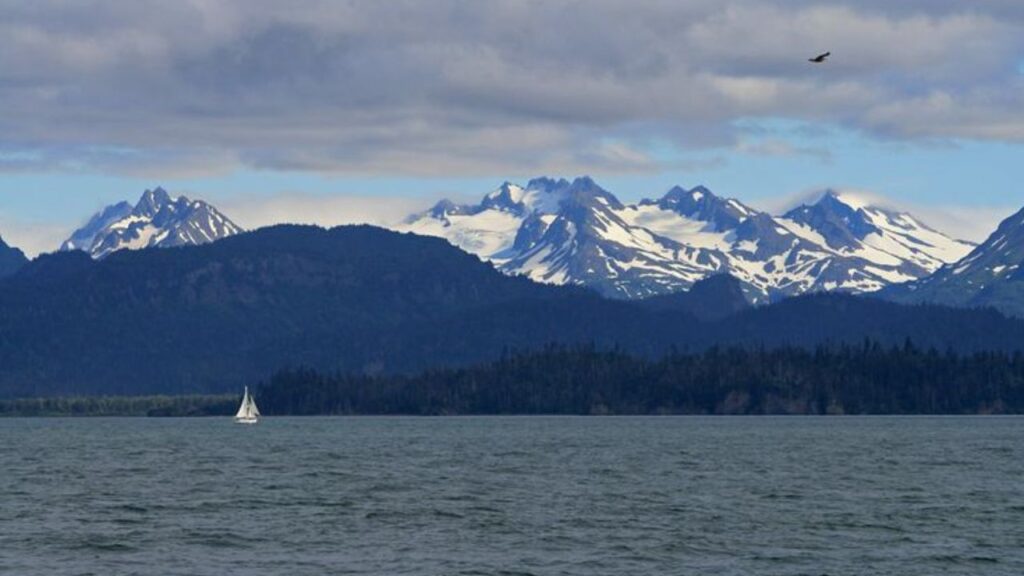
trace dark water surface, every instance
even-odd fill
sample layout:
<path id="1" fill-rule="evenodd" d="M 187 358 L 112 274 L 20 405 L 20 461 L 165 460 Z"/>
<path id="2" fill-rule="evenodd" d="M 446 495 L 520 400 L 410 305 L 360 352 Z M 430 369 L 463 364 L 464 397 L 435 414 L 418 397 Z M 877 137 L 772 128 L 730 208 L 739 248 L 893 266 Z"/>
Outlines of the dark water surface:
<path id="1" fill-rule="evenodd" d="M 92 574 L 610 574 L 893 574 L 1024 574 L 1024 418 L 982 417 L 779 418 L 673 417 L 632 418 L 462 417 L 454 418 L 269 418 L 256 427 L 237 426 L 228 419 L 0 419 L 0 574 Z"/>

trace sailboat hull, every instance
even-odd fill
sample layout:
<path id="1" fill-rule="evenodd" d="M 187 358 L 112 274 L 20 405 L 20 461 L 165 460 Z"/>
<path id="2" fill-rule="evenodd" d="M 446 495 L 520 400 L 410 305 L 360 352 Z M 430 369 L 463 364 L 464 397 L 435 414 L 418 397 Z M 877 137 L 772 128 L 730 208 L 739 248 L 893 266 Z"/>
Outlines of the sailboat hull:
<path id="1" fill-rule="evenodd" d="M 258 424 L 258 418 L 254 417 L 236 417 L 235 422 L 239 424 Z"/>

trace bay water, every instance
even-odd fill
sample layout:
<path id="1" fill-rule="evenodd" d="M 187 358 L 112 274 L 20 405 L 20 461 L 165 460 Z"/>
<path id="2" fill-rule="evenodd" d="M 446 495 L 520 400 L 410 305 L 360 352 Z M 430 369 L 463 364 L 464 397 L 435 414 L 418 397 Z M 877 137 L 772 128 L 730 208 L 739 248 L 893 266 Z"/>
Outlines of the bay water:
<path id="1" fill-rule="evenodd" d="M 804 575 L 879 574 L 1024 574 L 1024 417 L 280 417 L 243 427 L 226 418 L 13 418 L 0 420 L 0 573 L 16 575 L 455 574 L 621 575 L 626 574 Z"/>

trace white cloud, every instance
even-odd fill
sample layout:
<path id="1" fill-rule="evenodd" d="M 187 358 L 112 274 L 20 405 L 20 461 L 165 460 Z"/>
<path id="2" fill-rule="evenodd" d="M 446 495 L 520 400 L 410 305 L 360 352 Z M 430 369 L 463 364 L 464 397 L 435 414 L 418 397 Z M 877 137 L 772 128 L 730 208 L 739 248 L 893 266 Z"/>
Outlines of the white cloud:
<path id="1" fill-rule="evenodd" d="M 827 148 L 818 146 L 798 146 L 785 140 L 773 138 L 758 140 L 749 140 L 745 139 L 738 142 L 734 149 L 741 153 L 756 156 L 779 157 L 809 156 L 828 163 L 832 158 L 831 152 Z"/>
<path id="2" fill-rule="evenodd" d="M 672 159 L 650 157 L 634 131 L 642 125 L 646 137 L 687 149 L 733 147 L 744 138 L 743 118 L 764 117 L 838 125 L 870 135 L 905 140 L 959 138 L 1024 142 L 1024 80 L 1017 71 L 1024 44 L 1024 12 L 1017 3 L 994 1 L 837 2 L 685 1 L 656 0 L 524 3 L 516 0 L 355 2 L 307 1 L 300 8 L 269 0 L 165 2 L 101 0 L 84 4 L 39 0 L 30 4 L 0 3 L 0 70 L 0 152 L 13 151 L 17 161 L 0 162 L 0 170 L 94 170 L 129 174 L 216 173 L 244 167 L 366 174 L 474 175 L 512 173 L 657 171 Z M 826 48 L 834 53 L 827 65 L 811 66 L 804 59 Z"/>
<path id="3" fill-rule="evenodd" d="M 415 212 L 427 208 L 431 202 L 427 200 L 400 197 L 348 196 L 326 196 L 297 193 L 285 193 L 267 197 L 239 198 L 219 203 L 218 208 L 236 223 L 248 230 L 279 223 L 315 224 L 327 227 L 349 224 L 371 224 L 385 226 L 393 224 Z"/>
<path id="4" fill-rule="evenodd" d="M 962 239 L 978 243 L 982 242 L 995 231 L 999 223 L 1017 211 L 1020 207 L 958 206 L 950 205 L 930 206 L 918 205 L 908 210 L 913 214 L 933 228 L 955 238 Z"/>
<path id="5" fill-rule="evenodd" d="M 70 234 L 75 226 L 60 223 L 31 221 L 0 217 L 0 233 L 5 243 L 21 250 L 30 258 L 34 257 L 42 253 L 55 251 Z"/>

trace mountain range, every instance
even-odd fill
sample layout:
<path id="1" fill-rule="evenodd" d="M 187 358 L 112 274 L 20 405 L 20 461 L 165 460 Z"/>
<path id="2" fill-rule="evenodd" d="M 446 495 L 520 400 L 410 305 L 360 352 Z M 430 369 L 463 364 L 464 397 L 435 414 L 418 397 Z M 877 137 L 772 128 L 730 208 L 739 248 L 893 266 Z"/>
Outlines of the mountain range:
<path id="1" fill-rule="evenodd" d="M 506 274 L 524 276 L 542 283 L 588 287 L 607 298 L 640 299 L 676 294 L 711 276 L 728 275 L 739 280 L 739 288 L 750 303 L 762 304 L 801 294 L 832 291 L 872 295 L 904 303 L 931 302 L 964 307 L 992 306 L 1007 314 L 1024 316 L 1024 284 L 1019 267 L 1024 257 L 1024 212 L 1007 218 L 990 238 L 978 246 L 943 235 L 907 213 L 876 206 L 850 193 L 827 191 L 816 200 L 775 216 L 755 209 L 735 199 L 718 197 L 705 187 L 674 187 L 658 198 L 626 204 L 586 176 L 574 180 L 537 178 L 522 186 L 506 182 L 475 204 L 458 204 L 445 200 L 392 226 L 395 230 L 438 237 L 487 261 Z M 237 235 L 242 229 L 208 203 L 170 194 L 160 187 L 146 191 L 135 205 L 123 201 L 101 210 L 61 245 L 63 251 L 82 250 L 98 260 L 124 249 L 197 245 Z M 28 262 L 24 254 L 0 241 L 0 277 L 12 275 Z"/>
<path id="2" fill-rule="evenodd" d="M 676 185 L 659 198 L 625 204 L 587 176 L 570 180 L 541 177 L 521 186 L 507 182 L 475 204 L 457 204 L 446 200 L 391 227 L 396 230 L 439 237 L 490 262 L 506 274 L 523 275 L 541 283 L 582 285 L 608 297 L 635 299 L 687 290 L 698 280 L 722 273 L 738 278 L 749 301 L 758 304 L 816 291 L 872 292 L 894 284 L 920 279 L 967 254 L 974 245 L 943 235 L 909 214 L 871 205 L 852 195 L 828 191 L 814 204 L 802 205 L 778 216 L 759 211 L 735 199 L 718 197 L 703 185 L 688 190 Z M 95 214 L 63 243 L 60 250 L 81 250 L 101 259 L 118 250 L 203 244 L 236 234 L 242 229 L 207 202 L 172 196 L 160 187 L 146 191 L 134 206 L 126 202 L 114 203 Z"/>
<path id="3" fill-rule="evenodd" d="M 1024 271 L 1020 268 L 1024 260 L 1024 208 L 1000 223 L 995 232 L 963 258 L 955 263 L 941 267 L 936 273 L 908 283 L 891 286 L 880 292 L 880 296 L 904 303 L 931 302 L 960 307 L 992 307 L 1017 316 L 1024 316 Z"/>
<path id="4" fill-rule="evenodd" d="M 1016 349 L 1024 339 L 1024 322 L 987 310 L 960 310 L 936 306 L 910 306 L 844 294 L 816 294 L 790 298 L 776 304 L 750 307 L 736 279 L 718 275 L 694 284 L 691 291 L 640 301 L 604 298 L 583 287 L 546 285 L 504 273 L 442 240 L 361 225 L 330 229 L 282 225 L 235 235 L 216 242 L 174 249 L 120 250 L 98 260 L 79 250 L 40 255 L 0 282 L 0 396 L 230 392 L 290 366 L 345 373 L 397 373 L 497 359 L 508 350 L 538 350 L 550 343 L 585 344 L 652 357 L 672 349 L 699 350 L 715 345 L 805 346 L 831 342 L 860 343 L 868 339 L 895 346 L 910 338 L 919 346 L 963 351 Z"/>
<path id="5" fill-rule="evenodd" d="M 828 191 L 816 203 L 799 206 L 781 215 L 771 215 L 730 198 L 719 197 L 703 186 L 687 189 L 676 186 L 659 198 L 625 204 L 586 176 L 574 180 L 537 178 L 522 186 L 506 182 L 476 204 L 457 204 L 444 199 L 429 210 L 411 216 L 394 228 L 419 234 L 437 236 L 492 263 L 504 273 L 523 275 L 543 283 L 584 285 L 608 297 L 639 298 L 685 290 L 704 277 L 726 273 L 739 279 L 752 302 L 765 302 L 816 291 L 872 292 L 890 285 L 922 278 L 966 255 L 974 245 L 945 236 L 909 214 L 874 206 L 850 194 Z"/>
<path id="6" fill-rule="evenodd" d="M 200 244 L 217 240 L 239 233 L 243 230 L 209 204 L 201 200 L 191 200 L 184 196 L 172 197 L 161 186 L 151 190 L 146 190 L 134 206 L 127 202 L 122 202 L 108 206 L 91 217 L 86 224 L 74 232 L 61 246 L 61 251 L 80 250 L 87 252 L 94 258 L 103 258 L 118 250 L 154 247 L 170 247 Z"/>

